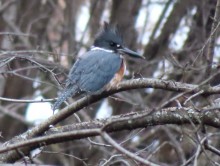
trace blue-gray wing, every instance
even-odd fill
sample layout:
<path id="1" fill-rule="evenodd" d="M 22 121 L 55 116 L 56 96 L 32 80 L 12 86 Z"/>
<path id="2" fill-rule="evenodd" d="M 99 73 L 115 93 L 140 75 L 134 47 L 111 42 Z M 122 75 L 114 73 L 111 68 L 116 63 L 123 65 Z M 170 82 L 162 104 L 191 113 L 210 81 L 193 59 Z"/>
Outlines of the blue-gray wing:
<path id="1" fill-rule="evenodd" d="M 114 53 L 98 50 L 94 50 L 88 52 L 78 59 L 70 71 L 66 85 L 67 87 L 72 86 L 76 86 L 80 91 L 87 92 L 96 92 L 100 90 L 111 81 L 111 80 L 120 68 L 122 63 L 122 60 L 119 55 Z"/>

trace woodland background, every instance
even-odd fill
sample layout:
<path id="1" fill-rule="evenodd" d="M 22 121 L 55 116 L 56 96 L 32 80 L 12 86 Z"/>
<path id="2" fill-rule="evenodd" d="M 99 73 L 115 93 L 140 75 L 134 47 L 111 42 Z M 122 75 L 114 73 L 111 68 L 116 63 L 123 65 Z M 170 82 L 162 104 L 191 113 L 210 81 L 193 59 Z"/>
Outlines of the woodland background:
<path id="1" fill-rule="evenodd" d="M 219 130 L 220 124 L 219 86 L 220 37 L 219 39 L 220 0 L 90 0 L 0 0 L 0 9 L 0 101 L 0 162 L 5 163 L 15 163 L 50 165 L 135 165 L 220 165 L 220 134 Z M 147 60 L 137 60 L 127 59 L 128 70 L 124 81 L 119 88 L 114 88 L 97 96 L 87 96 L 70 105 L 50 118 L 40 123 L 36 124 L 29 122 L 25 116 L 28 106 L 35 101 L 37 96 L 44 96 L 43 102 L 48 101 L 52 104 L 58 92 L 62 87 L 68 71 L 78 56 L 87 50 L 91 45 L 96 33 L 98 32 L 104 21 L 108 21 L 112 24 L 117 24 L 121 30 L 125 43 L 128 47 L 142 53 Z M 102 119 L 97 119 L 97 112 L 104 102 L 107 106 L 106 111 L 112 110 L 109 117 Z M 149 15 L 155 5 L 159 5 L 162 9 L 157 20 L 151 21 Z M 88 9 L 89 18 L 84 20 L 79 16 L 85 8 Z M 29 154 L 32 150 L 40 147 L 37 154 Z M 40 110 L 31 116 L 38 116 Z M 140 16 L 142 21 L 136 24 Z M 84 23 L 85 27 L 81 26 L 79 22 Z M 55 126 L 49 129 L 50 124 Z M 35 105 L 38 110 L 40 106 Z"/>

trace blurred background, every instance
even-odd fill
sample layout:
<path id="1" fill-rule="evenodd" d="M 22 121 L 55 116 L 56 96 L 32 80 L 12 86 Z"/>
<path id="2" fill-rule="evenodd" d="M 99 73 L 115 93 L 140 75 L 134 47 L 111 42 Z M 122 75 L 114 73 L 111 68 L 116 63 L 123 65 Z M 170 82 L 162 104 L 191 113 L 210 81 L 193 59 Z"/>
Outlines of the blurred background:
<path id="1" fill-rule="evenodd" d="M 139 60 L 127 59 L 127 68 L 125 79 L 146 77 L 170 80 L 194 84 L 199 84 L 207 78 L 207 65 L 214 69 L 218 68 L 219 58 L 219 47 L 220 41 L 218 30 L 216 28 L 216 39 L 214 47 L 214 57 L 211 65 L 207 58 L 208 42 L 210 37 L 217 0 L 111 0 L 0 0 L 0 93 L 1 97 L 0 114 L 0 138 L 1 144 L 52 115 L 51 102 L 44 102 L 36 103 L 30 102 L 18 103 L 13 100 L 38 100 L 55 98 L 61 90 L 69 70 L 75 60 L 92 46 L 95 35 L 106 21 L 113 25 L 118 25 L 126 45 L 130 48 L 144 55 L 147 60 Z M 195 128 L 188 126 L 165 125 L 128 131 L 119 132 L 111 136 L 129 150 L 162 165 L 179 165 L 187 160 L 195 153 L 197 144 L 196 139 Z M 95 137 L 90 140 L 86 139 L 54 145 L 43 149 L 40 154 L 33 158 L 33 163 L 44 164 L 69 165 L 139 165 L 136 162 L 117 152 L 114 148 L 102 146 L 93 142 L 104 143 L 100 137 Z M 139 111 L 160 106 L 167 107 L 177 106 L 177 102 L 172 102 L 166 105 L 163 104 L 178 93 L 163 90 L 147 89 L 137 89 L 116 94 L 86 108 L 77 113 L 81 121 L 90 121 L 97 118 L 106 118 L 112 115 L 122 114 Z M 188 103 L 188 106 L 203 107 L 211 103 L 204 97 L 197 97 Z M 207 154 L 200 157 L 197 162 L 201 165 L 209 165 L 211 161 L 206 158 L 219 161 L 214 154 Z M 70 124 L 79 121 L 72 116 L 58 125 Z M 220 80 L 216 77 L 211 81 L 212 85 L 217 85 Z M 181 97 L 177 101 L 182 104 L 187 98 Z M 219 148 L 219 139 L 215 139 L 215 145 Z M 211 132 L 216 130 L 210 128 Z M 10 101 L 5 101 L 6 97 Z"/>

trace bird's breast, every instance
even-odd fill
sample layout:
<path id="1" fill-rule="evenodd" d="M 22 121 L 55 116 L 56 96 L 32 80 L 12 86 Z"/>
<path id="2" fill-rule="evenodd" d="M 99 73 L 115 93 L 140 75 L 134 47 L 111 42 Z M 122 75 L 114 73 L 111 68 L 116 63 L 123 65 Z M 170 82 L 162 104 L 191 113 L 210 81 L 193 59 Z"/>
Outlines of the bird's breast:
<path id="1" fill-rule="evenodd" d="M 118 71 L 114 76 L 107 86 L 106 89 L 108 90 L 112 87 L 117 86 L 120 81 L 121 83 L 121 81 L 123 78 L 124 74 L 126 70 L 126 66 L 125 61 L 126 60 L 122 59 L 121 65 L 119 70 Z"/>

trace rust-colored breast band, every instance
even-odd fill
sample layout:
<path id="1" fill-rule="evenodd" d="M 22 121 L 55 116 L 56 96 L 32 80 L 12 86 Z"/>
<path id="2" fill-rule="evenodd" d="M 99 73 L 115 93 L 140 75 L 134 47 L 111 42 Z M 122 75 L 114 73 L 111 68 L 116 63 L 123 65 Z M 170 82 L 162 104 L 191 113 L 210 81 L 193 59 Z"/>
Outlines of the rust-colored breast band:
<path id="1" fill-rule="evenodd" d="M 108 90 L 113 86 L 117 86 L 117 85 L 123 78 L 126 68 L 125 62 L 123 58 L 120 69 L 118 71 L 110 82 L 107 86 L 107 90 Z"/>

